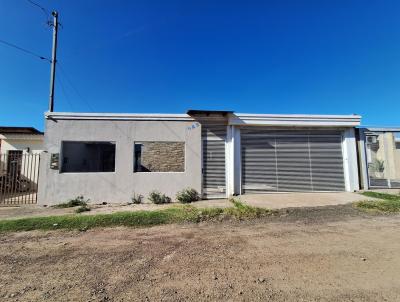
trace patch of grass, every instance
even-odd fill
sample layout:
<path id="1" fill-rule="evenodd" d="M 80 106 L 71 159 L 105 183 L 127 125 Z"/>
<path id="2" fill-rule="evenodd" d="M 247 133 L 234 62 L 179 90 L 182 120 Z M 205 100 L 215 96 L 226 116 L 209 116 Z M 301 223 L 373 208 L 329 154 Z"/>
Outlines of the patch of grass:
<path id="1" fill-rule="evenodd" d="M 369 197 L 377 198 L 382 200 L 377 200 L 363 201 L 355 203 L 356 207 L 363 210 L 385 212 L 389 213 L 400 212 L 400 195 L 389 194 L 385 193 L 371 192 L 363 192 L 362 195 Z"/>
<path id="2" fill-rule="evenodd" d="M 224 211 L 225 214 L 239 219 L 243 219 L 256 218 L 269 215 L 273 212 L 271 210 L 262 208 L 254 207 L 244 204 L 239 200 L 237 199 L 231 199 L 230 202 L 235 206 L 233 207 L 225 208 Z"/>
<path id="3" fill-rule="evenodd" d="M 69 202 L 59 204 L 52 206 L 55 208 L 67 208 L 79 206 L 87 206 L 87 204 L 89 200 L 85 200 L 83 196 L 79 196 L 75 198 L 68 201 Z"/>
<path id="4" fill-rule="evenodd" d="M 200 209 L 190 205 L 178 205 L 165 209 L 153 211 L 118 212 L 110 214 L 84 215 L 71 215 L 27 218 L 11 220 L 6 220 L 0 221 L 0 232 L 26 231 L 35 230 L 48 230 L 63 229 L 72 230 L 76 229 L 81 230 L 86 230 L 91 228 L 100 227 L 127 226 L 130 227 L 146 227 L 164 224 L 190 222 L 193 223 L 218 219 L 234 218 L 235 219 L 246 219 L 259 217 L 268 215 L 272 213 L 270 210 L 251 207 L 243 204 L 237 200 L 232 200 L 233 206 L 225 209 L 219 208 L 206 208 Z"/>
<path id="5" fill-rule="evenodd" d="M 377 199 L 392 200 L 398 200 L 400 199 L 400 195 L 391 194 L 385 193 L 381 193 L 377 192 L 367 191 L 367 192 L 360 193 L 366 197 L 379 198 Z"/>
<path id="6" fill-rule="evenodd" d="M 371 210 L 385 212 L 393 213 L 394 212 L 400 212 L 400 200 L 383 200 L 379 201 L 363 201 L 356 203 L 356 207 L 362 209 L 367 210 Z"/>

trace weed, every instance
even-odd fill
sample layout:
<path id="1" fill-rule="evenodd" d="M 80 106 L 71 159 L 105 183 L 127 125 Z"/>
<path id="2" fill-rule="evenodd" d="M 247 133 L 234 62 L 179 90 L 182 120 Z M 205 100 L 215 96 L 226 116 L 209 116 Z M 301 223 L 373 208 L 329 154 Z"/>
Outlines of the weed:
<path id="1" fill-rule="evenodd" d="M 197 201 L 200 199 L 198 192 L 195 189 L 191 188 L 187 188 L 177 193 L 176 198 L 179 202 L 184 203 L 188 203 L 192 202 Z"/>
<path id="2" fill-rule="evenodd" d="M 91 210 L 87 205 L 83 205 L 79 207 L 75 210 L 75 213 L 79 213 L 86 212 Z"/>
<path id="3" fill-rule="evenodd" d="M 270 215 L 272 210 L 255 207 L 254 207 L 244 204 L 240 201 L 237 199 L 232 198 L 234 199 L 230 199 L 230 202 L 235 206 L 233 207 L 225 208 L 224 211 L 225 214 L 239 219 L 251 218 L 255 218 Z"/>
<path id="4" fill-rule="evenodd" d="M 72 199 L 65 203 L 57 204 L 59 205 L 55 205 L 52 207 L 59 208 L 67 208 L 79 206 L 86 206 L 89 201 L 89 199 L 85 200 L 83 196 L 79 196 L 74 199 Z"/>
<path id="5" fill-rule="evenodd" d="M 157 191 L 152 191 L 149 195 L 149 200 L 153 202 L 155 204 L 164 204 L 169 203 L 171 202 L 171 198 Z"/>
<path id="6" fill-rule="evenodd" d="M 138 195 L 134 193 L 133 197 L 131 198 L 132 204 L 141 204 L 143 200 L 143 195 L 139 194 Z"/>

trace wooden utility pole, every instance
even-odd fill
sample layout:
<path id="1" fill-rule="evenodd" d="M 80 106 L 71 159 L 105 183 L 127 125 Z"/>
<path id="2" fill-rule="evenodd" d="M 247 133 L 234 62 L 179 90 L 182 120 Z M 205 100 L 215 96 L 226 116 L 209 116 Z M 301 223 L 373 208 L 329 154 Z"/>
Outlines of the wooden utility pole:
<path id="1" fill-rule="evenodd" d="M 55 81 L 56 65 L 57 60 L 56 58 L 57 50 L 57 46 L 58 24 L 58 14 L 57 10 L 52 12 L 53 20 L 53 39 L 52 52 L 51 67 L 50 84 L 49 105 L 49 111 L 52 112 L 54 111 L 54 91 Z"/>

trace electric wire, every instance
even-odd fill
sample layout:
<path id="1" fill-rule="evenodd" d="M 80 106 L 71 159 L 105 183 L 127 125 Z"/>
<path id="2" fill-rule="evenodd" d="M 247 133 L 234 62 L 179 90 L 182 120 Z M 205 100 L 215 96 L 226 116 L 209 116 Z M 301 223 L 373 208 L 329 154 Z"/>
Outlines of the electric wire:
<path id="1" fill-rule="evenodd" d="M 29 3 L 39 8 L 45 15 L 47 20 L 49 19 L 50 15 L 49 11 L 45 8 L 39 4 L 31 0 L 25 0 Z"/>
<path id="2" fill-rule="evenodd" d="M 31 51 L 21 47 L 14 44 L 1 39 L 0 38 L 0 43 L 4 43 L 3 44 L 8 46 L 14 48 L 31 55 L 36 57 L 42 60 L 45 60 L 51 63 L 51 59 L 48 58 L 35 53 Z"/>
<path id="3" fill-rule="evenodd" d="M 62 79 L 61 81 L 61 77 L 56 77 L 56 82 L 59 83 L 62 92 L 65 97 L 66 100 L 69 106 L 72 111 L 74 110 L 74 106 L 73 106 L 68 93 L 67 92 L 67 91 L 64 85 Z"/>

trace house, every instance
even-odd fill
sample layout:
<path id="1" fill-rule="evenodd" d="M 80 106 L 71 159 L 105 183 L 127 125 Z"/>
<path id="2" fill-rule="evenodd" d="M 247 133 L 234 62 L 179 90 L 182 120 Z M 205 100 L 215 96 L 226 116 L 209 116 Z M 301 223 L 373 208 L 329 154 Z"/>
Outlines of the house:
<path id="1" fill-rule="evenodd" d="M 39 153 L 43 151 L 44 139 L 44 133 L 32 127 L 8 127 L 0 126 L 0 154 L 6 154 L 10 151 L 17 151 L 25 153 Z"/>
<path id="2" fill-rule="evenodd" d="M 379 128 L 367 127 L 369 128 L 358 128 L 360 140 L 360 156 L 362 160 L 360 162 L 361 179 L 363 184 L 363 188 L 367 189 L 386 188 L 400 188 L 400 128 Z"/>
<path id="3" fill-rule="evenodd" d="M 38 183 L 39 175 L 40 154 L 44 149 L 44 134 L 35 128 L 29 127 L 0 127 L 0 205 L 7 204 L 36 203 L 36 192 Z"/>
<path id="4" fill-rule="evenodd" d="M 93 201 L 128 202 L 134 194 L 148 195 L 154 189 L 173 197 L 181 189 L 191 187 L 200 192 L 204 198 L 218 198 L 242 194 L 271 192 L 322 191 L 354 191 L 359 189 L 356 135 L 355 127 L 359 126 L 361 117 L 357 115 L 296 115 L 242 114 L 226 111 L 189 110 L 186 114 L 138 114 L 72 113 L 46 112 L 45 152 L 42 157 L 39 187 L 39 204 L 54 204 L 82 194 Z"/>
<path id="5" fill-rule="evenodd" d="M 8 127 L 0 126 L 0 176 L 12 171 L 12 174 L 20 174 L 24 169 L 28 162 L 24 163 L 27 155 L 36 154 L 40 154 L 44 149 L 44 134 L 35 128 L 29 127 Z M 37 167 L 40 165 L 37 162 Z"/>

